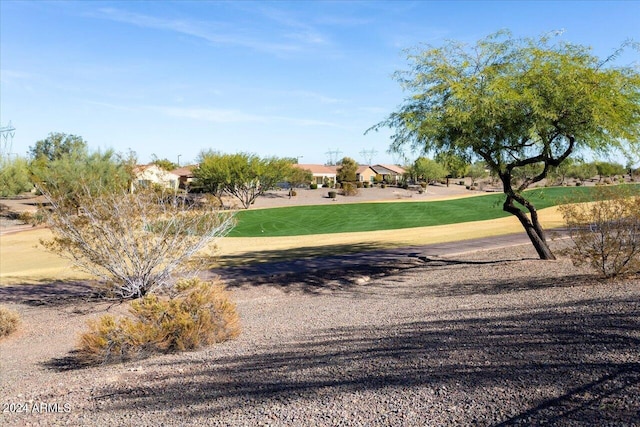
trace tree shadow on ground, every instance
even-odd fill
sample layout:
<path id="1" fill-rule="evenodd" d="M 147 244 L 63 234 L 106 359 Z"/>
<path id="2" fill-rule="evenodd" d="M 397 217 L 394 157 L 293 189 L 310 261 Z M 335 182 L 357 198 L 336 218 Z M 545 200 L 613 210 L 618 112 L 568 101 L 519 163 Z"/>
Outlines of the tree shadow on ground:
<path id="1" fill-rule="evenodd" d="M 316 247 L 290 250 L 255 252 L 251 258 L 239 257 L 249 260 L 247 264 L 210 270 L 208 275 L 220 277 L 229 288 L 264 287 L 274 287 L 286 292 L 299 292 L 313 294 L 323 294 L 329 292 L 349 292 L 352 296 L 374 294 L 382 286 L 395 288 L 394 296 L 412 298 L 426 296 L 459 296 L 481 294 L 492 295 L 509 292 L 550 287 L 571 286 L 576 283 L 593 282 L 593 276 L 588 274 L 572 274 L 559 277 L 540 278 L 536 277 L 519 277 L 512 280 L 490 280 L 485 283 L 474 281 L 467 283 L 425 283 L 421 285 L 413 284 L 403 287 L 405 276 L 412 273 L 426 273 L 441 269 L 463 269 L 481 265 L 493 265 L 497 268 L 525 261 L 540 261 L 534 258 L 513 258 L 469 260 L 462 257 L 444 257 L 423 255 L 418 248 L 388 248 L 368 242 L 359 244 L 330 246 L 327 250 L 340 255 L 318 255 Z M 383 280 L 390 276 L 393 282 L 378 286 L 370 286 L 377 280 Z M 264 259 L 269 262 L 250 262 Z"/>
<path id="2" fill-rule="evenodd" d="M 273 249 L 257 251 L 249 251 L 233 255 L 226 255 L 218 260 L 220 266 L 215 269 L 229 274 L 236 272 L 257 273 L 267 270 L 272 263 L 284 263 L 273 268 L 282 268 L 286 264 L 292 268 L 298 265 L 318 266 L 324 260 L 328 260 L 333 257 L 339 258 L 348 255 L 356 254 L 364 256 L 377 253 L 389 249 L 389 245 L 381 242 L 369 241 L 368 242 L 328 245 L 321 245 L 321 241 L 317 246 L 307 246 L 284 249 Z M 317 260 L 317 264 L 308 264 Z"/>
<path id="3" fill-rule="evenodd" d="M 44 279 L 35 284 L 29 283 L 0 286 L 0 300 L 7 302 L 27 305 L 32 306 L 65 306 L 71 304 L 102 300 L 99 295 L 95 286 L 91 285 L 90 281 L 67 281 L 51 279 L 49 280 Z"/>
<path id="4" fill-rule="evenodd" d="M 42 367 L 58 372 L 63 372 L 79 370 L 87 368 L 94 367 L 100 365 L 96 361 L 86 358 L 77 350 L 72 350 L 67 356 L 56 358 L 40 363 Z"/>
<path id="5" fill-rule="evenodd" d="M 273 407 L 282 408 L 295 401 L 318 400 L 348 407 L 354 399 L 373 393 L 377 403 L 387 409 L 385 420 L 365 419 L 371 423 L 400 424 L 408 422 L 404 412 L 419 398 L 429 408 L 414 421 L 450 424 L 457 421 L 467 425 L 534 425 L 549 424 L 576 425 L 626 425 L 640 422 L 640 357 L 636 349 L 640 346 L 639 300 L 632 299 L 586 300 L 571 303 L 533 307 L 529 310 L 504 310 L 498 315 L 479 309 L 472 313 L 464 312 L 461 319 L 402 323 L 401 319 L 376 327 L 344 327 L 321 330 L 312 336 L 287 343 L 277 342 L 272 345 L 249 346 L 239 355 L 224 356 L 214 350 L 203 352 L 201 361 L 173 359 L 165 362 L 161 357 L 155 363 L 164 373 L 140 377 L 138 381 L 106 386 L 93 396 L 102 402 L 98 410 L 125 412 L 134 407 L 152 411 L 178 411 L 185 416 L 223 417 L 230 411 L 253 411 Z M 356 403 L 353 408 L 362 417 L 372 416 Z M 476 402 L 469 410 L 464 409 L 465 402 Z M 401 412 L 393 411 L 398 404 Z M 427 417 L 439 417 L 435 422 Z"/>

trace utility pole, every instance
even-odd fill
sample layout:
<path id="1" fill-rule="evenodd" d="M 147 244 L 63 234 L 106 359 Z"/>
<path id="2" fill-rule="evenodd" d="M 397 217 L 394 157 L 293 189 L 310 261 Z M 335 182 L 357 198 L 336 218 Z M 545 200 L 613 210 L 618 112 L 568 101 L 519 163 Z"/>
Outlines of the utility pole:
<path id="1" fill-rule="evenodd" d="M 342 152 L 338 149 L 334 149 L 336 150 L 330 150 L 325 153 L 325 154 L 329 156 L 329 165 L 335 165 L 340 154 L 342 154 Z"/>
<path id="2" fill-rule="evenodd" d="M 0 158 L 6 154 L 8 157 L 12 152 L 12 148 L 13 140 L 15 133 L 15 129 L 10 120 L 8 125 L 4 127 L 0 127 L 0 133 L 1 137 L 0 146 Z"/>
<path id="3" fill-rule="evenodd" d="M 372 158 L 377 154 L 377 150 L 373 149 L 369 149 L 371 150 L 363 150 L 359 153 L 364 159 L 366 163 L 369 167 L 372 163 Z"/>

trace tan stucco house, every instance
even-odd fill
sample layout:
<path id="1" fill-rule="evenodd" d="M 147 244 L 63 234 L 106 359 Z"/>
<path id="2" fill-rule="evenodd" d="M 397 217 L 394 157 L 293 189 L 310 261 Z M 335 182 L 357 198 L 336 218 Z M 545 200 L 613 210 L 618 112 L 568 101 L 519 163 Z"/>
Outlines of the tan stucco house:
<path id="1" fill-rule="evenodd" d="M 149 186 L 155 184 L 174 191 L 178 190 L 180 176 L 174 173 L 166 171 L 154 164 L 147 165 L 138 165 L 133 170 L 134 178 L 131 183 L 130 191 L 134 192 L 136 188 Z"/>
<path id="2" fill-rule="evenodd" d="M 324 165 L 314 164 L 296 164 L 293 166 L 303 169 L 308 170 L 312 173 L 313 177 L 312 183 L 316 184 L 320 187 L 326 186 L 331 187 L 336 181 L 336 170 Z"/>
<path id="3" fill-rule="evenodd" d="M 361 182 L 366 182 L 373 183 L 375 179 L 376 173 L 370 166 L 366 165 L 362 165 L 360 166 L 359 166 L 356 172 L 356 179 Z"/>

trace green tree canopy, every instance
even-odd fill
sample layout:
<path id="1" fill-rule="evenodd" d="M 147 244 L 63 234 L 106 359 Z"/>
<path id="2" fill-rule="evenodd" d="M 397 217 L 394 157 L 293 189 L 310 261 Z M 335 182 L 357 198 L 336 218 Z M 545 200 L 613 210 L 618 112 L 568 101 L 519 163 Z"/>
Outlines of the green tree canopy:
<path id="1" fill-rule="evenodd" d="M 339 183 L 348 182 L 355 182 L 357 178 L 357 174 L 358 166 L 357 162 L 353 159 L 348 157 L 344 157 L 340 162 L 340 165 L 337 169 L 337 176 L 336 178 Z"/>
<path id="2" fill-rule="evenodd" d="M 455 178 L 463 177 L 467 174 L 469 167 L 469 163 L 466 158 L 460 155 L 450 152 L 438 152 L 434 158 L 435 161 L 443 166 L 446 170 L 448 175 L 450 175 Z"/>
<path id="3" fill-rule="evenodd" d="M 599 161 L 594 163 L 601 180 L 603 176 L 604 177 L 611 177 L 617 175 L 624 175 L 627 171 L 624 166 L 618 163 L 612 162 Z"/>
<path id="4" fill-rule="evenodd" d="M 571 164 L 567 172 L 567 176 L 582 181 L 595 177 L 597 174 L 597 169 L 594 163 L 587 163 L 583 161 L 577 161 Z"/>
<path id="5" fill-rule="evenodd" d="M 152 163 L 166 171 L 170 172 L 178 168 L 178 164 L 171 161 L 165 158 L 161 159 L 159 158 L 154 154 L 152 154 Z"/>
<path id="6" fill-rule="evenodd" d="M 468 176 L 472 179 L 472 183 L 476 183 L 477 180 L 488 176 L 487 169 L 486 165 L 484 161 L 477 161 L 469 166 L 468 172 Z"/>
<path id="7" fill-rule="evenodd" d="M 278 182 L 284 181 L 293 167 L 289 160 L 274 157 L 262 158 L 256 155 L 247 153 L 225 154 L 212 151 L 205 151 L 199 155 L 199 167 L 193 170 L 196 181 L 196 185 L 219 197 L 224 192 L 238 199 L 246 210 L 256 199 L 267 191 L 274 188 Z"/>
<path id="8" fill-rule="evenodd" d="M 557 41 L 552 34 L 536 38 L 515 39 L 509 31 L 502 31 L 481 40 L 472 46 L 450 41 L 439 47 L 429 46 L 409 56 L 410 70 L 396 73 L 396 78 L 410 95 L 400 107 L 385 120 L 372 128 L 390 127 L 395 129 L 390 149 L 401 152 L 406 145 L 428 152 L 453 152 L 471 159 L 480 157 L 501 180 L 506 198 L 502 209 L 518 217 L 541 258 L 553 259 L 535 208 L 522 191 L 546 177 L 551 167 L 556 167 L 571 155 L 584 149 L 602 153 L 637 145 L 640 138 L 640 73 L 635 68 L 611 66 L 615 54 L 603 61 L 584 46 Z M 539 165 L 539 173 L 514 184 L 514 170 Z"/>
<path id="9" fill-rule="evenodd" d="M 33 160 L 46 160 L 53 161 L 67 155 L 74 154 L 79 155 L 86 154 L 88 149 L 87 144 L 82 137 L 74 135 L 70 135 L 58 132 L 50 133 L 45 139 L 37 141 L 35 145 L 28 150 Z"/>
<path id="10" fill-rule="evenodd" d="M 84 191 L 96 195 L 104 192 L 121 191 L 126 190 L 132 178 L 132 169 L 136 160 L 132 158 L 126 159 L 111 150 L 103 152 L 73 152 L 62 155 L 58 158 L 43 163 L 38 160 L 32 161 L 31 170 L 34 182 L 41 190 L 76 207 L 79 202 L 77 195 Z"/>
<path id="11" fill-rule="evenodd" d="M 28 163 L 27 159 L 20 157 L 14 157 L 13 159 L 0 157 L 0 197 L 14 196 L 24 192 L 30 191 L 33 187 L 30 176 Z"/>
<path id="12" fill-rule="evenodd" d="M 417 177 L 422 179 L 428 184 L 433 181 L 441 179 L 447 176 L 448 172 L 444 166 L 434 160 L 427 158 L 423 157 L 419 157 L 414 163 L 413 170 Z"/>
<path id="13" fill-rule="evenodd" d="M 289 169 L 287 174 L 284 180 L 293 188 L 297 187 L 304 184 L 309 184 L 313 179 L 313 175 L 311 171 L 307 169 L 305 169 L 298 167 L 294 166 Z"/>

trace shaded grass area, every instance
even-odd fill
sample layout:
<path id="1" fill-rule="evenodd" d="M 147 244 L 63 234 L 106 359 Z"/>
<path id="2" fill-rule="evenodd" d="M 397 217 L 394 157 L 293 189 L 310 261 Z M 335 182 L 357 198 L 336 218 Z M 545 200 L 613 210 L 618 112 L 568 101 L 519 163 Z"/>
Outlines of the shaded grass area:
<path id="1" fill-rule="evenodd" d="M 228 235 L 232 237 L 269 237 L 371 231 L 433 226 L 494 219 L 511 216 L 501 209 L 506 196 L 502 193 L 443 201 L 392 203 L 368 203 L 302 206 L 242 211 L 237 214 L 237 227 Z M 551 207 L 575 198 L 583 199 L 592 191 L 593 187 L 555 187 L 531 190 L 527 191 L 527 198 L 539 209 Z"/>

